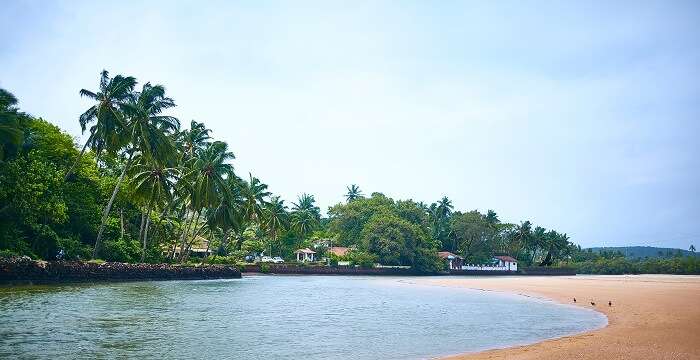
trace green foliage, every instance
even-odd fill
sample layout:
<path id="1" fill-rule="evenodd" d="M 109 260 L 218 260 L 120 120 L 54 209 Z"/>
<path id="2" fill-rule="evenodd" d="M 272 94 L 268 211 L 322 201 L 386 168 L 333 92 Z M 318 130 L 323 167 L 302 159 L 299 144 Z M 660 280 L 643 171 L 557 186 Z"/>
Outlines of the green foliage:
<path id="1" fill-rule="evenodd" d="M 361 235 L 362 243 L 362 247 L 369 252 L 377 255 L 379 262 L 385 265 L 408 265 L 413 263 L 414 257 L 414 253 L 418 244 L 422 242 L 421 238 L 423 234 L 418 226 L 389 213 L 380 213 L 374 215 L 365 225 Z"/>
<path id="2" fill-rule="evenodd" d="M 100 254 L 103 259 L 114 262 L 136 262 L 139 260 L 141 252 L 141 247 L 138 241 L 132 240 L 128 238 L 123 238 L 125 239 L 110 240 L 105 241 L 101 250 Z"/>
<path id="3" fill-rule="evenodd" d="M 209 256 L 207 259 L 207 263 L 212 264 L 224 264 L 231 265 L 236 264 L 241 261 L 242 261 L 242 258 L 235 256 L 230 255 L 228 256 L 219 256 L 215 255 L 213 256 Z"/>
<path id="4" fill-rule="evenodd" d="M 313 195 L 302 193 L 289 209 L 262 181 L 251 174 L 245 179 L 236 175 L 232 163 L 234 156 L 225 142 L 215 141 L 204 124 L 192 120 L 189 128 L 181 129 L 179 120 L 164 113 L 175 106 L 174 100 L 166 95 L 164 87 L 146 82 L 137 90 L 135 78 L 121 75 L 111 76 L 103 70 L 96 91 L 81 89 L 80 95 L 94 101 L 77 120 L 88 138 L 81 151 L 76 149 L 72 138 L 51 123 L 20 113 L 15 96 L 0 88 L 0 250 L 7 254 L 26 255 L 36 258 L 53 259 L 60 248 L 68 259 L 86 258 L 88 249 L 93 246 L 93 255 L 112 261 L 133 262 L 188 261 L 188 249 L 203 247 L 218 250 L 219 255 L 207 258 L 208 263 L 235 263 L 249 253 L 269 252 L 291 258 L 294 249 L 313 246 L 321 255 L 330 244 L 354 248 L 345 258 L 355 264 L 371 268 L 376 261 L 388 265 L 410 265 L 418 272 L 433 273 L 440 271 L 445 264 L 435 255 L 441 249 L 464 255 L 469 262 L 488 262 L 494 253 L 505 253 L 518 258 L 523 264 L 554 265 L 563 261 L 596 261 L 610 258 L 585 253 L 571 244 L 566 235 L 532 225 L 528 220 L 519 224 L 502 224 L 493 210 L 486 213 L 457 211 L 447 196 L 429 205 L 408 200 L 394 200 L 380 193 L 366 197 L 355 183 L 347 187 L 346 203 L 333 206 L 324 220 Z M 331 256 L 331 263 L 337 264 L 338 257 Z"/>
<path id="5" fill-rule="evenodd" d="M 6 249 L 0 250 L 0 258 L 10 258 L 19 256 L 21 255 L 16 252 L 11 250 Z"/>
<path id="6" fill-rule="evenodd" d="M 620 256 L 611 258 L 601 257 L 595 260 L 589 260 L 581 262 L 573 262 L 566 265 L 576 269 L 577 273 L 588 274 L 700 274 L 700 258 L 694 256 L 690 256 L 669 258 L 657 258 L 641 260 L 631 260 Z"/>
<path id="7" fill-rule="evenodd" d="M 376 255 L 361 251 L 349 251 L 344 257 L 340 258 L 345 261 L 350 261 L 352 266 L 358 266 L 362 268 L 372 268 L 377 261 L 378 257 Z"/>
<path id="8" fill-rule="evenodd" d="M 64 250 L 64 260 L 74 260 L 89 259 L 91 254 L 91 247 L 83 243 L 76 239 L 70 238 L 60 238 L 59 237 L 57 247 Z"/>
<path id="9" fill-rule="evenodd" d="M 439 258 L 436 253 L 431 249 L 427 249 L 423 248 L 416 251 L 413 266 L 413 270 L 419 273 L 423 273 L 432 274 L 444 271 L 446 266 L 446 262 Z"/>
<path id="10" fill-rule="evenodd" d="M 266 263 L 260 263 L 259 265 L 261 274 L 262 273 L 269 273 L 271 269 L 270 268 L 270 264 Z"/>

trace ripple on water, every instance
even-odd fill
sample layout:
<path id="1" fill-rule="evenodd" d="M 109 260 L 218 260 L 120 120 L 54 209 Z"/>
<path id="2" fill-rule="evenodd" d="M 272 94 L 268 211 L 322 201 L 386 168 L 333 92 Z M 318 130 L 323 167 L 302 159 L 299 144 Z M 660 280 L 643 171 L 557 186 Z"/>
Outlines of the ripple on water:
<path id="1" fill-rule="evenodd" d="M 256 276 L 237 280 L 185 281 L 4 288 L 0 292 L 0 358 L 143 358 L 198 359 L 202 358 L 313 359 L 342 358 L 365 359 L 413 359 L 529 343 L 549 338 L 571 334 L 603 326 L 607 322 L 603 314 L 529 298 L 463 289 L 416 285 L 406 278 L 341 277 L 337 276 Z"/>

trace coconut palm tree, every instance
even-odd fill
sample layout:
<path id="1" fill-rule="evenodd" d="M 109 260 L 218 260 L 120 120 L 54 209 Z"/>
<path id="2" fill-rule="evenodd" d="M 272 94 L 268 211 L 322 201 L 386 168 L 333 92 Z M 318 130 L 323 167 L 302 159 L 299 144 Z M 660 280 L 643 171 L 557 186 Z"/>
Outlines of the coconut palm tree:
<path id="1" fill-rule="evenodd" d="M 245 200 L 244 209 L 245 216 L 248 221 L 255 221 L 261 218 L 263 214 L 263 211 L 267 203 L 267 198 L 272 194 L 267 190 L 269 185 L 263 184 L 260 180 L 249 173 L 249 181 L 241 181 L 241 193 Z"/>
<path id="2" fill-rule="evenodd" d="M 127 119 L 126 130 L 129 137 L 126 153 L 126 161 L 109 200 L 104 210 L 93 253 L 93 257 L 97 257 L 100 249 L 104 228 L 114 201 L 125 176 L 131 165 L 135 154 L 166 164 L 174 163 L 176 149 L 170 135 L 179 130 L 179 121 L 173 116 L 161 115 L 163 111 L 175 106 L 174 100 L 165 96 L 165 90 L 163 86 L 146 83 L 140 92 L 134 93 L 129 97 L 128 101 L 120 106 Z"/>
<path id="3" fill-rule="evenodd" d="M 293 211 L 290 217 L 291 226 L 299 235 L 303 239 L 314 229 L 318 226 L 318 219 L 314 216 L 312 212 L 307 210 L 300 211 Z"/>
<path id="4" fill-rule="evenodd" d="M 348 191 L 345 196 L 347 200 L 347 202 L 350 202 L 359 198 L 360 198 L 364 197 L 360 189 L 356 184 L 353 184 L 347 187 Z"/>
<path id="5" fill-rule="evenodd" d="M 278 233 L 286 228 L 289 222 L 289 215 L 287 211 L 287 206 L 285 205 L 283 200 L 280 200 L 279 195 L 271 198 L 270 202 L 266 204 L 264 212 L 264 224 L 267 231 L 271 237 L 272 242 L 276 244 Z"/>
<path id="6" fill-rule="evenodd" d="M 148 239 L 148 232 L 150 221 L 151 213 L 155 204 L 166 200 L 172 195 L 171 191 L 175 187 L 176 181 L 180 174 L 178 169 L 171 167 L 164 167 L 162 164 L 147 157 L 139 156 L 135 163 L 133 170 L 134 174 L 132 181 L 134 193 L 139 195 L 146 200 L 146 206 L 144 214 L 146 219 L 144 227 L 143 218 L 139 236 L 139 240 L 142 240 L 142 248 L 141 261 L 144 262 Z"/>
<path id="7" fill-rule="evenodd" d="M 437 212 L 438 216 L 444 219 L 449 218 L 450 214 L 451 215 L 454 208 L 452 202 L 448 197 L 444 196 L 437 204 Z"/>
<path id="8" fill-rule="evenodd" d="M 484 219 L 488 224 L 493 225 L 500 223 L 500 221 L 496 212 L 492 210 L 489 209 L 484 217 Z"/>
<path id="9" fill-rule="evenodd" d="M 320 219 L 320 208 L 315 205 L 315 199 L 313 195 L 304 193 L 298 197 L 298 203 L 293 203 L 293 211 L 309 211 L 315 218 Z"/>
<path id="10" fill-rule="evenodd" d="M 95 92 L 84 89 L 80 89 L 80 95 L 96 101 L 93 105 L 80 115 L 79 120 L 81 131 L 85 132 L 90 124 L 94 123 L 90 128 L 90 134 L 81 151 L 64 178 L 66 181 L 75 170 L 87 147 L 93 148 L 98 158 L 102 151 L 114 152 L 123 147 L 125 142 L 124 129 L 126 125 L 125 117 L 122 110 L 122 106 L 130 97 L 137 82 L 134 77 L 118 75 L 113 78 L 109 78 L 109 73 L 103 69 L 100 78 L 99 90 Z"/>
<path id="11" fill-rule="evenodd" d="M 320 219 L 320 209 L 315 204 L 315 199 L 313 195 L 304 193 L 298 197 L 298 203 L 293 203 L 292 213 L 290 217 L 292 228 L 303 238 L 315 228 L 318 226 Z"/>
<path id="12" fill-rule="evenodd" d="M 192 200 L 195 209 L 209 208 L 217 206 L 221 200 L 222 194 L 231 197 L 230 188 L 227 183 L 226 179 L 234 176 L 233 167 L 229 162 L 235 158 L 233 153 L 228 150 L 228 146 L 225 142 L 215 141 L 207 146 L 194 160 L 193 166 L 189 176 L 193 185 Z"/>
<path id="13" fill-rule="evenodd" d="M 209 144 L 194 158 L 189 161 L 189 169 L 186 178 L 189 202 L 189 206 L 193 214 L 181 237 L 181 259 L 184 259 L 188 232 L 194 220 L 194 229 L 198 228 L 200 217 L 205 210 L 215 211 L 221 204 L 223 199 L 233 199 L 232 189 L 227 179 L 235 177 L 230 161 L 236 158 L 228 149 L 228 145 L 224 142 L 216 141 Z M 213 215 L 209 214 L 207 218 L 210 222 Z"/>
<path id="14" fill-rule="evenodd" d="M 7 90 L 0 88 L 0 160 L 4 159 L 7 148 L 18 148 L 23 141 L 24 134 L 20 126 L 20 120 L 24 115 L 17 109 L 16 105 L 18 102 L 15 96 Z"/>
<path id="15" fill-rule="evenodd" d="M 244 199 L 240 193 L 239 179 L 235 176 L 231 176 L 226 178 L 226 185 L 230 191 L 222 193 L 219 205 L 209 212 L 207 221 L 211 227 L 218 227 L 221 231 L 222 238 L 220 247 L 217 252 L 221 255 L 226 255 L 228 252 L 229 235 L 231 231 L 237 232 L 242 231 L 244 220 Z"/>
<path id="16" fill-rule="evenodd" d="M 190 124 L 190 128 L 183 131 L 178 134 L 178 142 L 181 146 L 182 150 L 182 154 L 186 160 L 195 158 L 198 152 L 202 151 L 209 143 L 211 139 L 210 134 L 211 130 L 206 128 L 204 124 L 192 120 Z"/>

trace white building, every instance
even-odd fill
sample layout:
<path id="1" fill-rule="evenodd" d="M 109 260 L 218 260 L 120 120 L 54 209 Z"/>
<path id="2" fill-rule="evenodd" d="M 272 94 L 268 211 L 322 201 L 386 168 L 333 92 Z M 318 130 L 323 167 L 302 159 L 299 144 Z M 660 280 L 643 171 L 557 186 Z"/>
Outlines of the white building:
<path id="1" fill-rule="evenodd" d="M 498 265 L 499 267 L 503 267 L 507 269 L 507 271 L 517 271 L 517 260 L 509 256 L 496 256 L 495 255 L 494 260 L 498 260 Z"/>
<path id="2" fill-rule="evenodd" d="M 517 260 L 509 256 L 494 256 L 492 264 L 466 264 L 461 267 L 462 270 L 468 270 L 491 271 L 510 271 L 514 272 L 517 271 Z"/>
<path id="3" fill-rule="evenodd" d="M 296 258 L 298 262 L 314 262 L 316 259 L 316 252 L 308 248 L 304 248 L 295 251 Z"/>

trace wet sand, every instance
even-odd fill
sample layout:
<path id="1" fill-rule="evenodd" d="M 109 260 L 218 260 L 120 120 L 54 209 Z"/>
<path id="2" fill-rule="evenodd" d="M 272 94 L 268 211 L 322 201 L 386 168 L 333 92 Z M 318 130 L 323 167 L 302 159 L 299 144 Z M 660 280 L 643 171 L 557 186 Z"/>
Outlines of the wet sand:
<path id="1" fill-rule="evenodd" d="M 625 276 L 522 277 L 460 278 L 426 279 L 426 283 L 434 285 L 464 287 L 489 291 L 503 291 L 544 298 L 573 305 L 573 297 L 577 299 L 576 305 L 594 309 L 603 313 L 608 317 L 608 326 L 598 330 L 524 346 L 446 357 L 451 360 L 498 359 L 530 359 L 534 360 L 561 359 L 700 359 L 700 276 L 640 275 Z M 591 301 L 597 303 L 593 307 Z M 612 306 L 607 305 L 612 300 Z"/>

